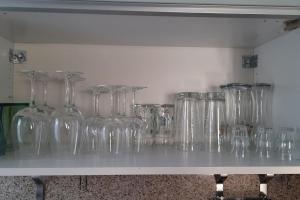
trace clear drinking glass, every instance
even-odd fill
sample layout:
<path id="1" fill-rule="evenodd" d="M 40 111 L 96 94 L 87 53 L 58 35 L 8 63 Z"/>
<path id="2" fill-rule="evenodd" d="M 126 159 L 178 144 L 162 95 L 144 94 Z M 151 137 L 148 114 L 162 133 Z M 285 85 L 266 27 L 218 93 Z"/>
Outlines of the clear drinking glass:
<path id="1" fill-rule="evenodd" d="M 17 112 L 14 116 L 12 122 L 12 138 L 14 149 L 18 149 L 17 153 L 21 156 L 35 156 L 44 155 L 49 152 L 48 139 L 49 121 L 48 114 L 38 109 L 36 102 L 37 77 L 43 74 L 39 72 L 33 70 L 21 71 L 31 82 L 31 92 L 30 103 L 29 107 L 23 109 Z"/>
<path id="2" fill-rule="evenodd" d="M 159 127 L 160 123 L 159 114 L 160 105 L 158 104 L 135 104 L 135 115 L 144 121 L 146 125 L 145 132 L 145 134 L 143 138 L 143 143 L 149 145 L 150 145 L 154 144 L 154 140 L 155 136 L 159 133 Z"/>
<path id="3" fill-rule="evenodd" d="M 159 132 L 155 137 L 155 144 L 164 145 L 173 145 L 174 141 L 174 130 L 175 110 L 175 106 L 172 104 L 164 104 L 160 106 L 160 119 Z"/>
<path id="4" fill-rule="evenodd" d="M 206 94 L 204 93 L 188 92 L 176 93 L 175 115 L 176 129 L 175 143 L 178 148 L 184 151 L 195 151 L 202 150 L 204 145 L 204 126 L 205 116 Z"/>
<path id="5" fill-rule="evenodd" d="M 258 127 L 257 126 L 257 131 L 256 152 L 257 152 L 260 159 L 265 159 L 263 160 L 269 159 L 273 156 L 273 152 L 274 138 L 273 130 L 272 128 Z"/>
<path id="6" fill-rule="evenodd" d="M 233 126 L 232 131 L 231 145 L 232 149 L 231 151 L 234 156 L 236 160 L 244 159 L 247 157 L 248 157 L 249 152 L 249 148 L 250 142 L 248 134 L 247 126 L 243 125 L 235 125 L 237 126 Z"/>
<path id="7" fill-rule="evenodd" d="M 291 127 L 281 127 L 280 129 L 279 127 L 278 139 L 279 137 L 278 142 L 279 147 L 278 149 L 279 155 L 282 161 L 291 161 L 293 160 L 293 156 L 295 149 L 295 129 Z"/>
<path id="8" fill-rule="evenodd" d="M 124 86 L 121 85 L 117 86 L 110 86 L 111 106 L 111 116 L 105 120 L 104 133 L 106 136 L 107 151 L 118 154 L 121 152 L 140 152 L 142 147 L 142 143 L 144 130 L 146 126 L 144 122 L 140 119 L 134 115 L 133 108 L 134 102 L 135 104 L 136 91 L 143 89 L 145 87 L 136 87 Z"/>
<path id="9" fill-rule="evenodd" d="M 81 76 L 82 73 L 78 72 L 66 72 L 58 71 L 57 74 L 59 80 L 64 80 L 65 88 L 65 101 L 64 105 L 62 109 L 58 109 L 53 112 L 51 116 L 51 138 L 50 142 L 51 150 L 53 154 L 59 157 L 65 157 L 72 156 L 77 154 L 79 150 L 79 144 L 81 143 L 82 131 L 83 117 L 80 111 L 75 104 L 75 84 L 76 82 L 84 80 Z"/>
<path id="10" fill-rule="evenodd" d="M 207 115 L 205 125 L 205 137 L 206 151 L 211 152 L 223 152 L 226 144 L 225 143 L 226 132 L 225 111 L 225 100 L 224 93 L 222 92 L 209 92 L 207 95 Z"/>
<path id="11" fill-rule="evenodd" d="M 130 103 L 129 104 L 126 109 L 130 111 L 130 112 L 126 114 L 127 127 L 125 131 L 126 135 L 126 145 L 126 149 L 125 151 L 129 149 L 129 152 L 141 152 L 142 150 L 145 146 L 144 140 L 145 136 L 145 130 L 147 125 L 143 120 L 136 116 L 134 110 L 134 106 L 136 102 L 136 93 L 137 91 L 145 88 L 146 87 L 132 86 L 128 86 L 126 92 L 126 100 L 128 99 Z"/>
<path id="12" fill-rule="evenodd" d="M 257 83 L 252 85 L 251 90 L 252 101 L 253 105 L 252 110 L 252 123 L 253 127 L 251 135 L 253 141 L 256 141 L 256 137 L 258 136 L 259 128 L 263 127 L 267 128 L 268 127 L 272 127 L 272 104 L 273 88 L 271 84 L 263 83 Z"/>
<path id="13" fill-rule="evenodd" d="M 252 127 L 251 123 L 252 107 L 251 93 L 250 92 L 251 85 L 247 84 L 239 83 L 233 83 L 229 84 L 220 86 L 221 90 L 222 89 L 225 94 L 225 112 L 227 127 L 227 135 L 230 142 L 233 135 L 232 136 L 233 130 L 234 126 L 246 126 L 247 128 L 248 134 L 251 133 L 251 129 Z"/>
<path id="14" fill-rule="evenodd" d="M 83 147 L 84 151 L 88 153 L 102 153 L 106 152 L 105 146 L 106 148 L 105 140 L 106 142 L 106 136 L 103 132 L 103 128 L 105 120 L 105 118 L 101 113 L 101 95 L 109 93 L 109 89 L 107 86 L 103 85 L 98 85 L 93 87 L 89 90 L 92 92 L 93 102 L 93 114 L 85 120 L 84 130 L 84 134 Z"/>

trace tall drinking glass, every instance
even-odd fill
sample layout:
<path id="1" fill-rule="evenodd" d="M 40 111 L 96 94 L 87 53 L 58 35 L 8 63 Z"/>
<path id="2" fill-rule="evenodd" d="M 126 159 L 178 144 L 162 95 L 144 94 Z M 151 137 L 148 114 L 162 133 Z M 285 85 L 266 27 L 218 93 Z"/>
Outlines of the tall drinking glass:
<path id="1" fill-rule="evenodd" d="M 223 152 L 226 144 L 225 142 L 226 136 L 226 132 L 225 111 L 225 102 L 224 93 L 222 92 L 209 92 L 207 95 L 207 115 L 205 125 L 205 137 L 206 151 L 211 152 Z"/>
<path id="2" fill-rule="evenodd" d="M 251 95 L 253 104 L 252 113 L 252 118 L 253 130 L 251 134 L 252 140 L 256 141 L 256 136 L 257 138 L 261 127 L 266 128 L 272 127 L 272 100 L 273 88 L 271 84 L 263 83 L 257 83 L 252 85 L 251 90 Z"/>
<path id="3" fill-rule="evenodd" d="M 31 85 L 30 106 L 17 112 L 14 116 L 12 122 L 12 139 L 15 149 L 18 149 L 17 153 L 22 157 L 32 156 L 36 156 L 45 155 L 49 150 L 48 141 L 49 119 L 47 114 L 39 109 L 36 102 L 37 77 L 43 73 L 32 70 L 22 71 L 22 72 L 30 81 Z"/>
<path id="4" fill-rule="evenodd" d="M 175 138 L 176 146 L 180 149 L 184 151 L 197 151 L 203 149 L 204 143 L 204 132 L 205 110 L 206 94 L 202 93 L 188 92 L 177 93 L 176 96 L 175 112 L 176 130 L 176 134 Z"/>
<path id="5" fill-rule="evenodd" d="M 77 72 L 64 72 L 58 71 L 57 74 L 59 79 L 63 79 L 65 86 L 65 103 L 62 109 L 58 109 L 53 112 L 51 118 L 51 130 L 52 128 L 50 144 L 51 146 L 51 150 L 54 155 L 59 157 L 72 156 L 77 154 L 79 150 L 79 146 L 82 134 L 82 129 L 83 117 L 79 109 L 75 105 L 75 83 L 84 79 L 80 77 L 81 73 Z"/>

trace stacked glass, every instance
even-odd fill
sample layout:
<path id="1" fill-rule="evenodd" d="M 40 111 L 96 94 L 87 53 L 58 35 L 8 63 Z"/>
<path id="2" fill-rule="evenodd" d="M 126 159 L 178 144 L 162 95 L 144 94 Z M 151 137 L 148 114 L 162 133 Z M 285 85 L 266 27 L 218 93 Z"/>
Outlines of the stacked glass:
<path id="1" fill-rule="evenodd" d="M 245 158 L 248 154 L 250 142 L 249 135 L 251 128 L 251 122 L 252 106 L 251 95 L 250 91 L 251 85 L 247 84 L 237 83 L 232 83 L 225 85 L 221 86 L 221 88 L 225 94 L 225 105 L 226 115 L 227 129 L 228 139 L 227 144 L 230 140 L 231 148 L 231 152 L 238 158 Z"/>
<path id="2" fill-rule="evenodd" d="M 225 151 L 228 147 L 226 143 L 225 142 L 227 138 L 226 130 L 225 111 L 225 100 L 224 93 L 222 92 L 209 92 L 207 95 L 207 111 L 205 125 L 205 139 L 206 151 L 211 152 L 216 152 L 220 153 Z"/>
<path id="3" fill-rule="evenodd" d="M 94 114 L 90 117 L 86 119 L 85 126 L 85 139 L 82 147 L 89 152 L 104 153 L 111 153 L 116 154 L 130 152 L 140 152 L 142 148 L 142 143 L 145 127 L 145 123 L 140 119 L 136 117 L 133 111 L 133 106 L 135 103 L 136 90 L 137 91 L 145 87 L 132 87 L 120 85 L 99 85 L 92 88 L 93 96 Z M 101 107 L 104 107 L 100 100 L 100 94 L 108 94 L 110 101 L 110 108 L 111 110 L 109 116 L 104 116 L 100 114 Z"/>
<path id="4" fill-rule="evenodd" d="M 206 98 L 206 93 L 188 92 L 176 93 L 175 114 L 176 131 L 175 134 L 175 145 L 180 149 L 184 151 L 193 151 L 191 152 L 202 150 L 204 149 L 204 126 L 205 120 Z"/>

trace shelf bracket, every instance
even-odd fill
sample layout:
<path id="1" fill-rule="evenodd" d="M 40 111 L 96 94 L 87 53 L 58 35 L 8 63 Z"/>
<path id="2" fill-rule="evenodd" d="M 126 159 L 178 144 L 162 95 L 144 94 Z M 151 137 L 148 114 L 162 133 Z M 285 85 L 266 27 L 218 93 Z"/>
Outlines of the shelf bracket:
<path id="1" fill-rule="evenodd" d="M 25 50 L 21 50 L 11 49 L 9 51 L 9 62 L 13 64 L 21 64 L 26 62 L 27 60 L 27 52 Z"/>
<path id="2" fill-rule="evenodd" d="M 258 177 L 259 177 L 260 185 L 260 190 L 259 197 L 262 199 L 266 199 L 266 200 L 268 199 L 267 194 L 268 196 L 267 191 L 267 185 L 270 180 L 274 177 L 274 174 L 259 174 Z"/>
<path id="3" fill-rule="evenodd" d="M 224 183 L 227 178 L 227 175 L 225 174 L 215 174 L 214 176 L 216 184 L 216 191 L 215 198 L 216 200 L 221 199 L 225 198 L 224 197 Z"/>
<path id="4" fill-rule="evenodd" d="M 45 186 L 44 181 L 42 177 L 32 177 L 32 179 L 36 185 L 36 200 L 45 200 Z"/>
<path id="5" fill-rule="evenodd" d="M 243 56 L 242 57 L 242 67 L 247 69 L 256 68 L 258 65 L 258 55 L 245 55 Z"/>
<path id="6" fill-rule="evenodd" d="M 284 22 L 285 25 L 284 30 L 287 31 L 291 31 L 296 29 L 300 27 L 300 18 L 298 19 L 288 20 Z"/>

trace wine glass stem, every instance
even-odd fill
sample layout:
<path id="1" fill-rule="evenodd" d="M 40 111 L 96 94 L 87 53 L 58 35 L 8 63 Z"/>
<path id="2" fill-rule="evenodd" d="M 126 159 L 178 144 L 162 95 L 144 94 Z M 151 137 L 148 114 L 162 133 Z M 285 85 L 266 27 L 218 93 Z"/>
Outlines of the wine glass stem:
<path id="1" fill-rule="evenodd" d="M 100 106 L 100 94 L 95 94 L 94 99 L 95 103 L 94 101 L 94 114 L 98 115 L 99 117 L 101 115 Z"/>
<path id="2" fill-rule="evenodd" d="M 30 79 L 31 84 L 31 88 L 30 103 L 30 107 L 32 107 L 36 105 L 36 80 L 34 74 Z"/>
<path id="3" fill-rule="evenodd" d="M 74 105 L 74 99 L 75 93 L 74 86 L 74 82 L 72 81 L 67 77 L 65 80 L 65 104 L 66 106 L 70 106 Z"/>
<path id="4" fill-rule="evenodd" d="M 47 81 L 43 81 L 42 83 L 43 91 L 43 105 L 47 105 Z"/>

